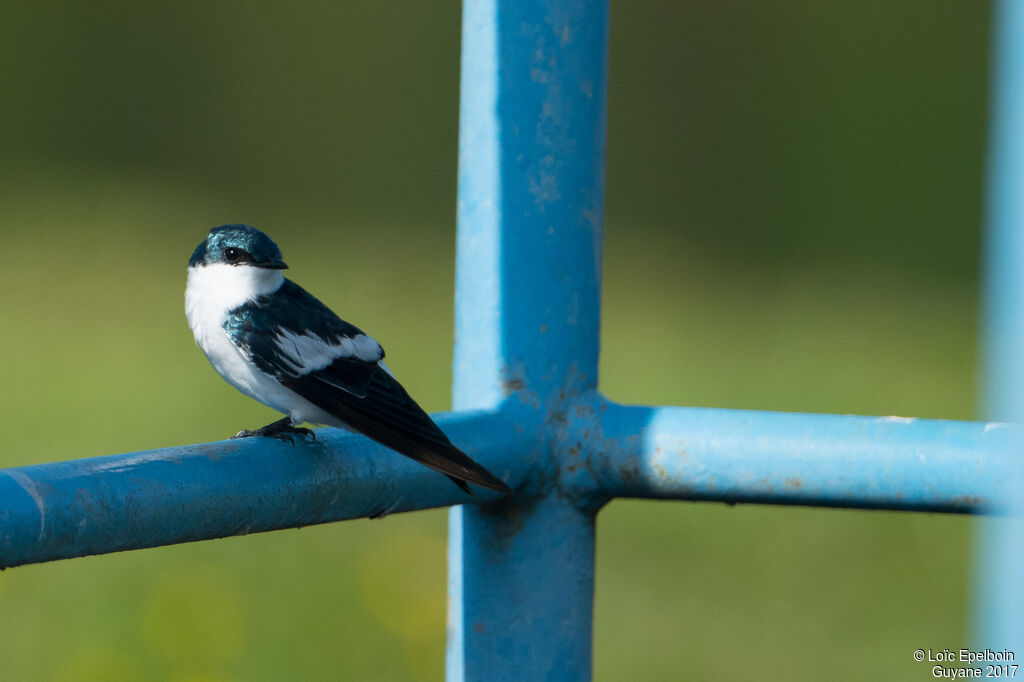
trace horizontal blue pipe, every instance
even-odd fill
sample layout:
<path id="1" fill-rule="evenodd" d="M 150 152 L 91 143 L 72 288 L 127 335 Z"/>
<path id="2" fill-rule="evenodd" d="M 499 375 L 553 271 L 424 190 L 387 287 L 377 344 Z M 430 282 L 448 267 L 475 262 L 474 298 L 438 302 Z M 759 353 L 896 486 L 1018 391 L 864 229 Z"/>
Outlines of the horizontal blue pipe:
<path id="1" fill-rule="evenodd" d="M 547 449 L 540 412 L 519 409 L 443 414 L 437 418 L 454 441 L 515 488 L 547 490 L 554 476 L 578 509 L 593 510 L 612 497 L 663 498 L 997 514 L 1022 428 L 1004 424 L 689 408 L 620 406 L 595 397 L 572 408 L 555 442 L 561 471 L 537 470 Z M 244 439 L 0 470 L 0 567 L 310 525 L 319 523 L 497 499 L 497 494 L 478 488 L 470 499 L 444 477 L 358 435 L 335 429 L 320 429 L 317 443 L 296 445 L 265 439 Z"/>
<path id="2" fill-rule="evenodd" d="M 499 494 L 474 486 L 474 497 L 467 496 L 445 477 L 358 435 L 335 429 L 319 429 L 318 442 L 290 444 L 266 438 L 241 439 L 0 470 L 0 568 L 67 558 L 216 538 L 493 499 Z M 519 428 L 509 417 L 483 411 L 436 416 L 453 441 L 514 487 L 525 474 L 533 444 L 522 436 L 534 430 Z"/>
<path id="3" fill-rule="evenodd" d="M 673 407 L 622 406 L 594 398 L 570 411 L 565 449 L 567 486 L 583 499 L 597 490 L 606 497 L 664 498 L 677 499 L 969 513 L 1001 513 L 1004 490 L 1023 428 L 997 423 Z"/>

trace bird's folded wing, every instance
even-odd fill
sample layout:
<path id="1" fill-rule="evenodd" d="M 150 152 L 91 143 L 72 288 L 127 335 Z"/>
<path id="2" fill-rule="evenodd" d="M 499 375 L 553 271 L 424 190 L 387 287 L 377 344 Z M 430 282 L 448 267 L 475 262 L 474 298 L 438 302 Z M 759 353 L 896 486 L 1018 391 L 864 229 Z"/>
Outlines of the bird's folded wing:
<path id="1" fill-rule="evenodd" d="M 317 299 L 289 279 L 277 291 L 245 303 L 229 313 L 224 324 L 226 331 L 239 350 L 261 370 L 282 382 L 286 379 L 298 380 L 316 374 L 335 388 L 359 396 L 365 396 L 369 380 L 379 368 L 378 362 L 384 357 L 384 351 L 376 341 L 356 327 L 342 320 Z"/>
<path id="2" fill-rule="evenodd" d="M 266 373 L 271 375 L 284 386 L 350 427 L 387 446 L 448 476 L 467 492 L 466 480 L 507 493 L 506 485 L 456 447 L 381 363 L 385 353 L 377 342 L 354 326 L 340 319 L 328 308 L 300 287 L 287 280 L 278 291 L 245 304 L 229 314 L 225 329 L 240 351 Z"/>
<path id="3" fill-rule="evenodd" d="M 360 396 L 349 391 L 336 389 L 339 383 L 350 382 L 353 374 L 352 361 L 338 361 L 324 369 L 299 377 L 285 377 L 281 380 L 284 385 L 327 412 L 338 417 L 347 424 L 371 437 L 397 449 L 401 442 L 409 448 L 417 447 L 446 449 L 453 446 L 446 436 L 394 378 L 377 365 L 364 386 L 365 394 Z"/>

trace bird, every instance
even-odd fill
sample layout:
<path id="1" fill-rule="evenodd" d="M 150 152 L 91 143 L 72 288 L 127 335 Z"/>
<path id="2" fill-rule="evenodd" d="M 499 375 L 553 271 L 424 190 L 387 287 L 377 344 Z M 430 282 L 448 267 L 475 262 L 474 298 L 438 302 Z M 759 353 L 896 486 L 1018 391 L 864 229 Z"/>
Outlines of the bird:
<path id="1" fill-rule="evenodd" d="M 297 426 L 302 423 L 324 424 L 356 431 L 448 477 L 462 490 L 472 495 L 468 482 L 503 493 L 511 492 L 507 484 L 456 447 L 429 416 L 409 395 L 384 363 L 384 350 L 375 339 L 337 316 L 329 307 L 282 274 L 287 267 L 277 244 L 258 229 L 241 223 L 214 227 L 189 258 L 184 311 L 197 344 L 223 379 L 247 396 L 287 416 L 259 429 L 239 431 L 233 438 L 261 436 L 292 440 L 295 436 L 316 437 L 312 431 Z"/>

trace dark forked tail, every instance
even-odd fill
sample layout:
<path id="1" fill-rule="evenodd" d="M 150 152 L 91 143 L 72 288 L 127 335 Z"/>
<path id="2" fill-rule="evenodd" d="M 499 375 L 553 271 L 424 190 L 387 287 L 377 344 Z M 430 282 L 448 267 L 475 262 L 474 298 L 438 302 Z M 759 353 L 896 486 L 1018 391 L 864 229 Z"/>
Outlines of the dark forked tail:
<path id="1" fill-rule="evenodd" d="M 441 453 L 434 449 L 429 450 L 421 448 L 406 450 L 390 444 L 367 433 L 372 438 L 432 469 L 444 474 L 466 493 L 473 494 L 467 482 L 504 493 L 511 493 L 511 488 L 452 444 Z"/>

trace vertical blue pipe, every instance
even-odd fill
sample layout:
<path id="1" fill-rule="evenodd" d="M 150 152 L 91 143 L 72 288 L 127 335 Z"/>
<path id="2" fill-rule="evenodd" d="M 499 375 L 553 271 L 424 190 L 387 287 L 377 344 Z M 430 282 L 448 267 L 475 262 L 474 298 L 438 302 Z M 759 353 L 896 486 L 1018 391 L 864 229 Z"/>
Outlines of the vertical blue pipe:
<path id="1" fill-rule="evenodd" d="M 995 5 L 993 32 L 993 69 L 988 160 L 987 230 L 985 247 L 984 348 L 984 397 L 987 418 L 1024 423 L 1024 3 L 1019 0 L 999 0 Z M 1018 459 L 1007 503 L 1014 518 L 980 520 L 980 569 L 977 580 L 978 607 L 976 633 L 978 646 L 1008 649 L 1024 655 L 1024 517 L 1024 464 Z M 1017 445 L 1024 459 L 1024 442 Z"/>
<path id="2" fill-rule="evenodd" d="M 596 388 L 603 209 L 607 52 L 607 0 L 467 0 L 464 4 L 461 79 L 454 400 L 456 409 L 495 407 L 504 397 L 527 387 L 544 403 L 554 390 Z"/>
<path id="3" fill-rule="evenodd" d="M 501 407 L 519 427 L 535 434 L 537 446 L 521 455 L 533 465 L 533 476 L 512 498 L 496 504 L 452 509 L 449 533 L 449 619 L 447 676 L 449 680 L 590 679 L 594 544 L 594 509 L 581 508 L 558 492 L 559 463 L 550 444 L 551 434 L 564 422 L 565 406 L 579 394 L 596 388 L 603 209 L 608 0 L 468 0 L 464 1 L 461 85 L 454 407 L 459 410 Z"/>

